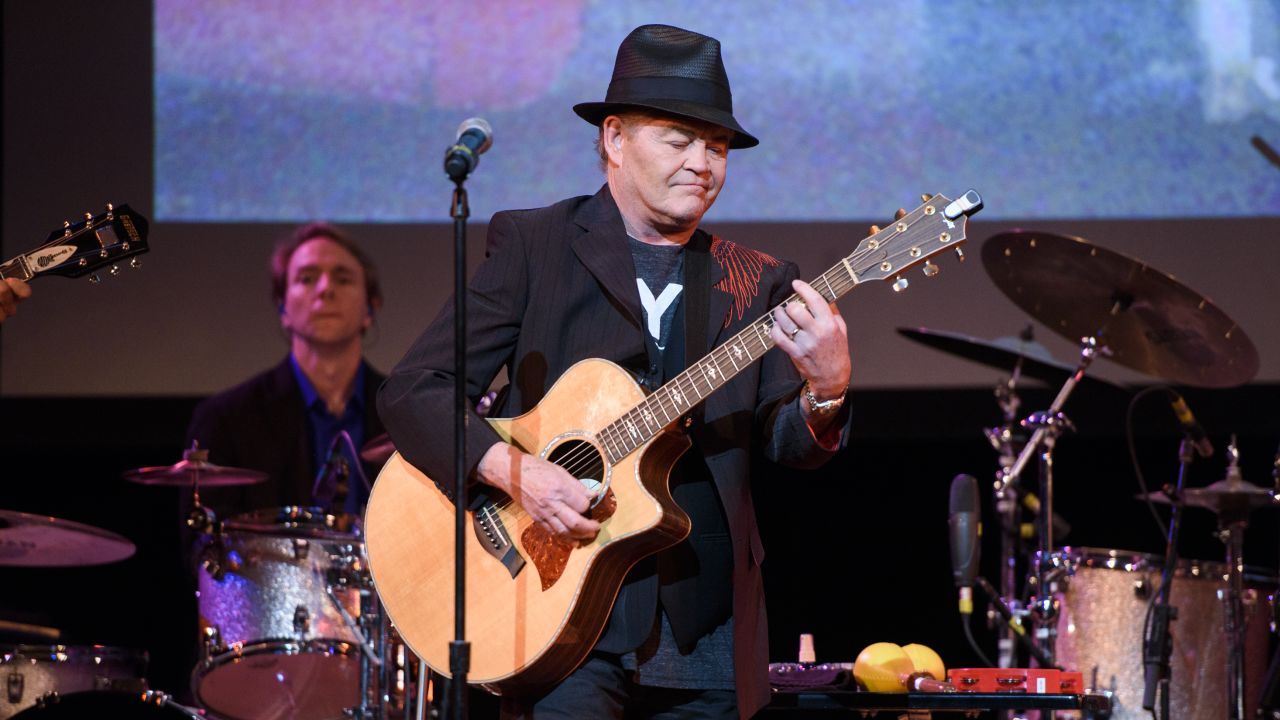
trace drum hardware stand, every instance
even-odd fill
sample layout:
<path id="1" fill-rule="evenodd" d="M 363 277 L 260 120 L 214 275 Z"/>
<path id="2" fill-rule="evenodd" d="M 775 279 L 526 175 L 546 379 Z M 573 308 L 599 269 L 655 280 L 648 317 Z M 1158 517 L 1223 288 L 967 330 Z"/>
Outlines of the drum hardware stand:
<path id="1" fill-rule="evenodd" d="M 1241 720 L 1245 717 L 1245 679 L 1244 674 L 1246 617 L 1244 603 L 1245 594 L 1243 545 L 1249 510 L 1249 506 L 1225 499 L 1218 513 L 1218 537 L 1225 544 L 1228 573 L 1227 589 L 1220 594 L 1224 609 L 1224 630 L 1227 652 L 1227 679 L 1228 719 Z M 1229 459 L 1226 480 L 1241 482 L 1238 447 L 1234 435 L 1228 448 Z"/>
<path id="2" fill-rule="evenodd" d="M 1002 628 L 1023 644 L 1030 657 L 1038 663 L 1039 667 L 1053 669 L 1058 669 L 1052 658 L 1027 634 L 1022 622 L 1021 617 L 1024 613 L 1015 610 L 985 578 L 977 576 L 974 583 L 987 595 L 993 607 L 1003 620 Z"/>
<path id="3" fill-rule="evenodd" d="M 1258 703 L 1258 717 L 1280 718 L 1280 643 L 1277 643 L 1276 649 L 1273 655 L 1264 680 Z M 1277 448 L 1272 474 L 1273 480 L 1272 501 L 1280 500 L 1280 448 Z M 1280 628 L 1280 607 L 1276 607 L 1280 599 L 1280 591 L 1271 598 L 1272 616 L 1270 622 L 1271 633 L 1275 635 Z"/>
<path id="4" fill-rule="evenodd" d="M 1177 563 L 1177 548 L 1183 506 L 1183 491 L 1186 474 L 1195 454 L 1194 442 L 1185 434 L 1179 445 L 1179 468 L 1175 488 L 1165 490 L 1172 502 L 1172 509 L 1160 586 L 1149 611 L 1147 625 L 1143 640 L 1144 680 L 1143 708 L 1154 712 L 1157 689 L 1161 699 L 1159 718 L 1169 720 L 1170 706 L 1169 686 L 1172 648 L 1171 622 L 1177 619 L 1177 608 L 1170 605 L 1171 587 Z"/>
<path id="5" fill-rule="evenodd" d="M 1046 657 L 1054 661 L 1056 632 L 1054 624 L 1058 611 L 1057 600 L 1052 596 L 1050 571 L 1047 563 L 1054 548 L 1053 534 L 1053 452 L 1058 436 L 1065 430 L 1075 430 L 1061 409 L 1099 351 L 1106 352 L 1099 344 L 1102 329 L 1081 339 L 1080 360 L 1076 370 L 1066 381 L 1048 410 L 1031 414 L 1023 423 L 1024 427 L 1036 428 L 1013 464 L 1003 470 L 996 484 L 996 494 L 1011 491 L 1033 454 L 1038 452 L 1041 490 L 1040 537 L 1040 561 L 1036 564 L 1034 580 L 1036 592 L 1029 604 Z M 1117 301 L 1112 310 L 1112 316 L 1121 309 L 1122 302 Z"/>
<path id="6" fill-rule="evenodd" d="M 991 597 L 993 605 L 1003 605 L 1005 609 L 1021 615 L 1023 611 L 1017 599 L 1017 558 L 1020 553 L 1020 539 L 1018 535 L 1018 504 L 1016 488 L 997 481 L 995 488 L 995 510 L 1000 523 L 1001 550 L 999 595 Z M 993 447 L 999 454 L 999 479 L 1015 464 L 1017 454 L 1014 448 L 1014 429 L 1021 402 L 1016 389 L 1022 372 L 1023 358 L 1019 355 L 1009 379 L 997 385 L 994 393 L 1002 412 L 1003 424 L 999 427 L 986 429 L 984 433 Z M 1006 668 L 1014 667 L 1014 632 L 1007 617 L 1005 622 L 997 626 L 998 667 Z M 1030 325 L 1021 336 L 1029 341 Z M 995 619 L 989 616 L 989 622 Z"/>

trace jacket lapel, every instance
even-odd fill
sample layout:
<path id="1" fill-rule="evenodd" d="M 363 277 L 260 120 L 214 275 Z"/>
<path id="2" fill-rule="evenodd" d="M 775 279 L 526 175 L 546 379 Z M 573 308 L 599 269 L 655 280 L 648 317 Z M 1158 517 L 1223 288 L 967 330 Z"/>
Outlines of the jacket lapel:
<path id="1" fill-rule="evenodd" d="M 608 295 L 624 309 L 638 329 L 643 327 L 643 315 L 636 283 L 636 272 L 620 214 L 606 185 L 594 196 L 581 206 L 574 220 L 582 232 L 571 241 L 571 246 L 579 259 Z"/>

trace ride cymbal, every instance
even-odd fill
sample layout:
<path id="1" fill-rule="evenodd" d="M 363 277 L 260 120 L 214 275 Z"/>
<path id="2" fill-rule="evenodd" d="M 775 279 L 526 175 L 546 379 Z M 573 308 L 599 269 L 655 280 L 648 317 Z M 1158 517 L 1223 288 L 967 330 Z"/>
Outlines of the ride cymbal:
<path id="1" fill-rule="evenodd" d="M 1100 343 L 1108 349 L 1107 359 L 1144 374 L 1183 385 L 1218 388 L 1236 386 L 1252 380 L 1259 368 L 1257 349 L 1239 326 L 1206 298 L 1167 275 L 1134 258 L 1102 248 L 1080 238 L 1018 230 L 995 235 L 987 240 L 982 249 L 983 264 L 998 288 L 1028 314 L 1073 343 L 1101 332 Z"/>

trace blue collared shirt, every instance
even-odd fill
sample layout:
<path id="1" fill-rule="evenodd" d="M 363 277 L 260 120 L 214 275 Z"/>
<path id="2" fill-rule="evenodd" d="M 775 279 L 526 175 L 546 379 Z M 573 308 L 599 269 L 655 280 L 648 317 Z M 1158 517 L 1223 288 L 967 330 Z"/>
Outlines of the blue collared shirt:
<path id="1" fill-rule="evenodd" d="M 349 490 L 344 511 L 355 514 L 362 513 L 368 493 L 358 452 L 364 443 L 364 427 L 366 400 L 364 391 L 365 367 L 363 362 L 359 365 L 354 382 L 354 388 L 341 417 L 332 414 L 303 371 L 294 356 L 290 353 L 290 362 L 303 397 L 312 449 L 312 477 L 317 476 L 325 465 L 330 449 L 340 432 L 345 431 L 351 440 L 350 446 L 342 440 L 338 439 L 336 451 L 344 456 L 351 470 L 348 482 Z M 312 497 L 312 504 L 316 504 L 316 499 Z"/>

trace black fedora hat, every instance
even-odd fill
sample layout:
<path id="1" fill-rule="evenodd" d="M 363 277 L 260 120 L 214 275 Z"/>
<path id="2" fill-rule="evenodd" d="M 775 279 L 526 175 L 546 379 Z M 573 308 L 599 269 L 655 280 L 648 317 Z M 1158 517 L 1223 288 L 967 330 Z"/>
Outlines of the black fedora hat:
<path id="1" fill-rule="evenodd" d="M 730 148 L 754 147 L 760 141 L 742 128 L 732 114 L 732 98 L 729 83 L 721 57 L 719 40 L 704 35 L 672 26 L 651 24 L 638 27 L 623 40 L 618 51 L 611 81 L 604 102 L 577 103 L 573 109 L 580 117 L 597 126 L 607 117 L 629 107 L 649 108 L 705 121 L 735 131 Z"/>

